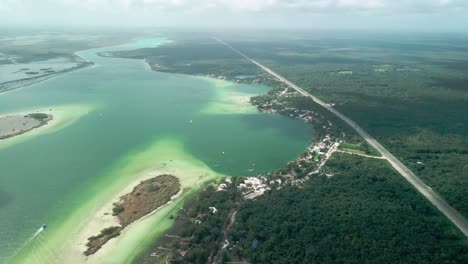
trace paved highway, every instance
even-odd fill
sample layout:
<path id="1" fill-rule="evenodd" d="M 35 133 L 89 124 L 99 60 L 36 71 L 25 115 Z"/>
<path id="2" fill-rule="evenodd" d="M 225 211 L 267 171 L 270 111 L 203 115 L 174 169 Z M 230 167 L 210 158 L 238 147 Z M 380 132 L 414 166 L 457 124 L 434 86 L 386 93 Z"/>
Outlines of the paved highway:
<path id="1" fill-rule="evenodd" d="M 438 194 L 434 191 L 421 180 L 394 156 L 372 137 L 353 121 L 338 111 L 328 104 L 322 101 L 286 79 L 272 70 L 256 61 L 248 57 L 230 45 L 215 37 L 214 39 L 253 63 L 265 71 L 301 94 L 312 99 L 313 101 L 322 106 L 337 116 L 353 128 L 358 133 L 373 147 L 379 151 L 384 159 L 385 159 L 410 183 L 427 199 L 453 223 L 465 236 L 468 236 L 468 222 L 461 214 L 452 207 Z"/>

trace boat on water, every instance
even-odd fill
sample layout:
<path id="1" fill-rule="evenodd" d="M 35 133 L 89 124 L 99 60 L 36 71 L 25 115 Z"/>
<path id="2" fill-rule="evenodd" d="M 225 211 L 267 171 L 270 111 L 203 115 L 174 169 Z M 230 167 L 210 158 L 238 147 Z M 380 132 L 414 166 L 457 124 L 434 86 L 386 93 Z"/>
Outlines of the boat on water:
<path id="1" fill-rule="evenodd" d="M 45 225 L 44 223 L 42 226 L 41 224 L 41 229 L 46 229 L 47 227 L 46 223 Z"/>

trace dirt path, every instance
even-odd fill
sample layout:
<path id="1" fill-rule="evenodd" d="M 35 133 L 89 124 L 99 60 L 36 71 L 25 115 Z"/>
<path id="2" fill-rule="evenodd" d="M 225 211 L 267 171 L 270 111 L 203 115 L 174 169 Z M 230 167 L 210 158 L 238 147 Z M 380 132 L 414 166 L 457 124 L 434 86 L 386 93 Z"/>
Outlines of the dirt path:
<path id="1" fill-rule="evenodd" d="M 217 264 L 220 253 L 221 252 L 225 249 L 222 248 L 226 245 L 224 244 L 227 243 L 229 244 L 229 242 L 227 239 L 228 234 L 234 223 L 236 218 L 237 213 L 237 209 L 236 211 L 232 212 L 229 217 L 229 221 L 226 227 L 223 231 L 223 238 L 220 244 L 220 247 L 216 254 L 212 259 L 213 259 L 212 263 L 215 264 Z"/>

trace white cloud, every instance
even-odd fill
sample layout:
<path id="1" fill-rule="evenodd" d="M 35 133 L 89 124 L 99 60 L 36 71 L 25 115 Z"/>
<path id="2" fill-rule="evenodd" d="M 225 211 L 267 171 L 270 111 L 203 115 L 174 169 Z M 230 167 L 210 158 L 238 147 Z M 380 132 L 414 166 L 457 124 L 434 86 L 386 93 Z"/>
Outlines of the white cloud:
<path id="1" fill-rule="evenodd" d="M 249 26 L 258 24 L 286 26 L 294 24 L 300 26 L 306 25 L 357 24 L 364 26 L 378 25 L 385 18 L 390 27 L 397 23 L 405 23 L 406 28 L 417 17 L 425 27 L 432 27 L 434 22 L 433 17 L 440 17 L 439 23 L 455 25 L 461 27 L 468 18 L 468 0 L 0 0 L 0 24 L 62 24 L 67 23 L 90 24 L 130 24 L 145 25 L 149 24 L 160 25 L 216 25 Z M 401 19 L 407 17 L 405 21 Z"/>
<path id="2" fill-rule="evenodd" d="M 275 11 L 280 12 L 286 10 L 292 10 L 298 12 L 343 12 L 385 10 L 390 11 L 394 10 L 405 11 L 427 11 L 442 12 L 447 9 L 452 8 L 462 8 L 468 6 L 468 0 L 40 0 L 0 0 L 0 10 L 20 8 L 28 5 L 36 7 L 39 5 L 43 5 L 47 6 L 47 2 L 67 7 L 89 9 L 93 10 L 105 8 L 115 10 L 172 10 L 179 11 L 202 10 L 211 10 L 213 9 L 244 12 L 250 12 Z"/>
<path id="3" fill-rule="evenodd" d="M 384 1 L 382 0 L 339 0 L 336 2 L 336 6 L 339 7 L 343 7 L 362 8 L 367 8 L 365 9 L 382 7 L 384 6 Z"/>
<path id="4" fill-rule="evenodd" d="M 0 0 L 0 11 L 3 11 L 14 10 L 22 7 L 23 1 L 21 0 Z"/>

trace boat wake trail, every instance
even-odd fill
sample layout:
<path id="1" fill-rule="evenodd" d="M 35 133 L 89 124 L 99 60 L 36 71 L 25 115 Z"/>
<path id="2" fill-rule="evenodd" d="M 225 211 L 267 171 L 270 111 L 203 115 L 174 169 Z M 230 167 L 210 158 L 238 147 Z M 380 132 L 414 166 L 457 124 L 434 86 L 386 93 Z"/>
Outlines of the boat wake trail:
<path id="1" fill-rule="evenodd" d="M 30 241 L 37 237 L 39 235 L 45 230 L 47 226 L 44 224 L 35 232 L 35 233 L 30 239 Z"/>
<path id="2" fill-rule="evenodd" d="M 17 250 L 12 256 L 12 260 L 14 259 L 21 254 L 25 252 L 30 252 L 31 256 L 38 245 L 39 244 L 41 244 L 42 240 L 40 235 L 42 234 L 47 227 L 44 223 L 27 241 L 25 241 L 23 245 L 17 249 Z M 42 262 L 32 261 L 30 256 L 28 258 L 26 263 L 44 263 L 46 262 Z"/>

